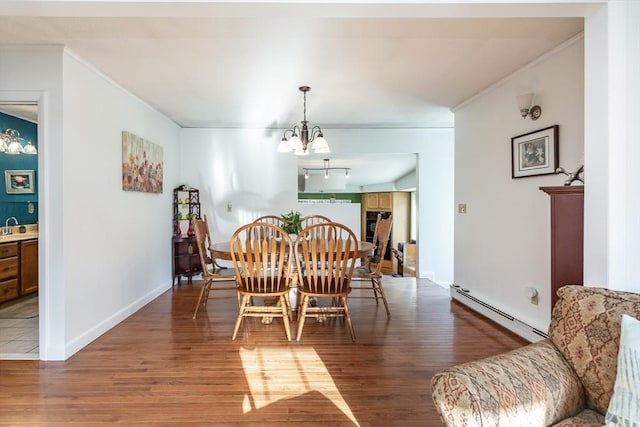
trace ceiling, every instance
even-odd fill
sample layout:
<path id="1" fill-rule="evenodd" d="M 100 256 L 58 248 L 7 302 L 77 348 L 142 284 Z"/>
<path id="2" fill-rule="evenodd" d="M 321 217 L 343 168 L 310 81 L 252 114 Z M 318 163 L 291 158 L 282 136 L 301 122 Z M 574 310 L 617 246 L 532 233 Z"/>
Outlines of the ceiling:
<path id="1" fill-rule="evenodd" d="M 183 127 L 230 127 L 284 129 L 302 121 L 302 95 L 297 88 L 302 85 L 312 86 L 307 96 L 307 117 L 311 125 L 321 125 L 331 145 L 330 128 L 425 128 L 454 126 L 451 109 L 582 31 L 584 20 L 564 11 L 556 17 L 513 17 L 506 6 L 480 13 L 484 9 L 436 8 L 432 5 L 364 3 L 340 4 L 335 3 L 205 2 L 110 2 L 4 1 L 0 7 L 0 45 L 63 45 L 81 59 Z M 397 177 L 406 174 L 406 159 L 399 162 Z M 331 158 L 332 167 L 351 160 L 347 155 L 343 159 Z M 524 16 L 546 16 L 527 9 Z M 353 169 L 351 186 L 360 179 Z M 313 162 L 322 165 L 321 157 Z"/>

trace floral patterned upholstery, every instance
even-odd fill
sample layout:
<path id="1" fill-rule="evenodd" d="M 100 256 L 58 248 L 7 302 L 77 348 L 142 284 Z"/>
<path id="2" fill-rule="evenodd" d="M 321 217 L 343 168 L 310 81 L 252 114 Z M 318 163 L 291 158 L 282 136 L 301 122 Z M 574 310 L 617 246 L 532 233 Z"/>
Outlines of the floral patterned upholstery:
<path id="1" fill-rule="evenodd" d="M 561 288 L 558 293 L 559 299 L 554 309 L 548 339 L 496 356 L 455 366 L 435 375 L 432 381 L 432 397 L 444 424 L 451 427 L 500 426 L 536 427 L 553 425 L 567 427 L 602 426 L 615 381 L 621 317 L 624 312 L 635 317 L 640 316 L 640 295 L 636 294 L 573 285 Z"/>
<path id="2" fill-rule="evenodd" d="M 558 290 L 559 297 L 564 303 L 555 305 L 548 336 L 577 374 L 585 390 L 587 407 L 602 414 L 606 413 L 612 395 L 616 375 L 617 359 L 620 337 L 622 314 L 627 314 L 637 318 L 640 313 L 640 295 L 597 288 L 585 288 L 577 286 L 566 286 Z"/>

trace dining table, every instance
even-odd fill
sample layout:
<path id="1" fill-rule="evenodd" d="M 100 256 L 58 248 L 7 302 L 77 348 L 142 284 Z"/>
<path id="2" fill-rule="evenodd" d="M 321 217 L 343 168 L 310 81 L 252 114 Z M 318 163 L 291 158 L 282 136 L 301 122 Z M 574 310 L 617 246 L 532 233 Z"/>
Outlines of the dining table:
<path id="1" fill-rule="evenodd" d="M 211 254 L 212 259 L 217 260 L 215 259 L 230 261 L 232 261 L 230 241 L 218 241 L 220 242 L 215 242 L 208 247 Z M 297 311 L 297 273 L 295 273 L 295 268 L 292 264 L 290 271 L 293 275 L 291 283 L 290 299 L 292 303 L 292 311 Z M 365 241 L 358 241 L 358 258 L 364 258 L 370 255 L 376 246 L 373 243 Z M 272 316 L 264 316 L 261 323 L 268 324 L 272 322 Z"/>
<path id="2" fill-rule="evenodd" d="M 232 260 L 231 255 L 230 241 L 221 241 L 219 242 L 214 242 L 209 248 L 213 259 L 219 259 L 228 261 Z M 363 258 L 371 254 L 371 251 L 375 250 L 375 245 L 373 243 L 365 241 L 358 241 L 358 257 Z"/>

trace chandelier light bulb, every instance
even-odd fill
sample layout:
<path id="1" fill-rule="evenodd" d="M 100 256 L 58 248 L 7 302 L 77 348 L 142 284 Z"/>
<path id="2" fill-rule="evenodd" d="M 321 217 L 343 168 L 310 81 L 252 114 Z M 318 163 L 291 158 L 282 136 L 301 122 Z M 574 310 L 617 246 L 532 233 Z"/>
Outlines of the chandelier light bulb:
<path id="1" fill-rule="evenodd" d="M 298 135 L 294 134 L 289 140 L 289 144 L 292 148 L 295 151 L 302 150 L 304 149 L 302 141 Z"/>

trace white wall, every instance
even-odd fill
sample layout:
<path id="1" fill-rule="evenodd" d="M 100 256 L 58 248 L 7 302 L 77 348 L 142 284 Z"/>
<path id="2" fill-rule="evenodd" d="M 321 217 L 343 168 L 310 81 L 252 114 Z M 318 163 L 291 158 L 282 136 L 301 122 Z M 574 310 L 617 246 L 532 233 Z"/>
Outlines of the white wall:
<path id="1" fill-rule="evenodd" d="M 472 294 L 541 330 L 546 330 L 550 319 L 550 203 L 548 195 L 538 189 L 542 186 L 563 185 L 563 175 L 551 175 L 511 179 L 511 137 L 559 124 L 559 166 L 572 170 L 578 165 L 583 154 L 583 40 L 581 36 L 556 52 L 545 56 L 519 72 L 494 86 L 456 111 L 455 203 L 467 203 L 467 214 L 455 214 L 455 283 L 471 290 Z M 542 106 L 542 116 L 538 121 L 524 120 L 519 114 L 515 99 L 516 95 L 532 91 L 537 94 L 536 103 Z M 539 292 L 539 305 L 531 305 L 525 293 L 525 287 L 535 287 Z"/>
<path id="2" fill-rule="evenodd" d="M 65 290 L 65 306 L 73 309 L 65 311 L 66 354 L 71 354 L 160 294 L 171 286 L 170 246 L 172 189 L 178 178 L 178 151 L 179 127 L 141 101 L 119 87 L 73 55 L 66 53 L 63 60 L 63 83 L 65 90 L 63 99 L 64 165 L 62 176 L 64 190 L 63 207 Z M 163 147 L 164 163 L 164 190 L 162 194 L 122 191 L 122 130 L 133 133 Z"/>
<path id="3" fill-rule="evenodd" d="M 176 183 L 178 174 L 177 147 L 179 127 L 69 53 L 57 47 L 0 49 L 0 100 L 15 100 L 11 90 L 42 92 L 39 107 L 39 146 L 40 312 L 40 359 L 45 360 L 64 360 L 171 286 L 170 240 L 171 232 L 171 189 Z M 127 130 L 164 147 L 164 174 L 165 192 L 161 195 L 123 192 L 121 181 L 121 130 Z"/>
<path id="4" fill-rule="evenodd" d="M 351 229 L 356 235 L 357 238 L 364 240 L 366 237 L 361 235 L 361 203 L 324 203 L 318 204 L 302 203 L 298 203 L 297 210 L 304 215 L 323 215 L 334 221 L 345 225 Z"/>
<path id="5" fill-rule="evenodd" d="M 62 49 L 58 47 L 18 47 L 0 49 L 0 101 L 31 101 L 38 102 L 39 119 L 38 130 L 38 170 L 37 181 L 39 210 L 39 249 L 40 349 L 40 358 L 44 360 L 63 359 L 65 340 L 64 326 L 65 322 L 63 253 L 64 239 L 62 227 L 62 159 L 63 155 L 62 112 Z"/>
<path id="6" fill-rule="evenodd" d="M 585 193 L 585 284 L 635 292 L 640 292 L 640 284 L 637 261 L 640 257 L 640 179 L 637 166 L 640 152 L 638 141 L 640 109 L 636 100 L 640 97 L 640 81 L 637 76 L 640 65 L 640 4 L 634 0 L 625 0 L 592 7 L 592 11 L 585 19 L 585 104 L 585 162 L 589 165 Z"/>
<path id="7" fill-rule="evenodd" d="M 181 133 L 181 182 L 200 189 L 203 212 L 209 216 L 214 240 L 227 240 L 236 228 L 260 215 L 281 213 L 297 207 L 297 164 L 295 156 L 275 152 L 282 131 L 273 131 L 242 129 L 183 129 Z M 364 130 L 323 129 L 326 137 L 330 140 L 333 155 L 356 153 L 417 153 L 418 183 L 418 274 L 444 284 L 451 283 L 453 278 L 453 129 Z M 228 203 L 232 204 L 233 212 L 227 212 Z"/>

